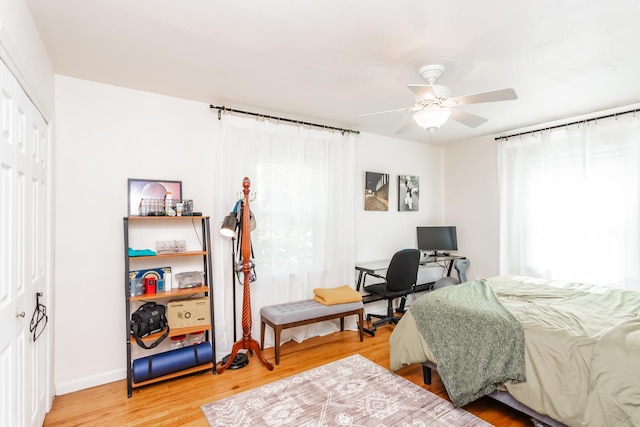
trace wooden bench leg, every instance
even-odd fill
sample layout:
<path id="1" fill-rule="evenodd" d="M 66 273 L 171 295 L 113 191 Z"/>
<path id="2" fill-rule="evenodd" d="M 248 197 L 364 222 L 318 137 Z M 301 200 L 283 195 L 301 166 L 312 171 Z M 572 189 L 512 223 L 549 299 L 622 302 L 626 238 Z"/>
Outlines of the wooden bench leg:
<path id="1" fill-rule="evenodd" d="M 274 344 L 275 348 L 275 361 L 276 365 L 279 365 L 280 351 L 280 340 L 281 332 L 283 328 L 282 325 L 276 325 L 274 329 L 275 340 Z"/>
<path id="2" fill-rule="evenodd" d="M 274 343 L 275 365 L 279 365 L 281 344 L 280 343 L 282 330 L 288 328 L 305 325 L 321 321 L 329 320 L 337 318 L 341 314 L 337 314 L 294 322 L 283 324 L 285 325 L 276 325 L 271 321 L 261 317 L 261 326 L 260 349 L 264 350 L 264 342 L 265 328 L 267 323 L 273 328 L 274 334 Z M 359 308 L 361 309 L 349 312 L 349 315 L 354 314 L 358 316 L 358 327 L 361 343 L 364 339 L 364 332 L 366 331 L 364 327 L 364 308 Z M 341 331 L 344 331 L 344 312 L 340 319 L 340 327 Z"/>

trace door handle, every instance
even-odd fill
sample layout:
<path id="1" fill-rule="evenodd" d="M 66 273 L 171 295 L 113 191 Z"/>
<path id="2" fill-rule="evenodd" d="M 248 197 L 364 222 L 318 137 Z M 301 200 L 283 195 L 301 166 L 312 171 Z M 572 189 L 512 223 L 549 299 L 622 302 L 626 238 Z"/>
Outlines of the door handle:
<path id="1" fill-rule="evenodd" d="M 16 314 L 16 318 L 20 317 L 24 318 L 25 316 L 25 312 L 23 311 L 20 313 Z"/>

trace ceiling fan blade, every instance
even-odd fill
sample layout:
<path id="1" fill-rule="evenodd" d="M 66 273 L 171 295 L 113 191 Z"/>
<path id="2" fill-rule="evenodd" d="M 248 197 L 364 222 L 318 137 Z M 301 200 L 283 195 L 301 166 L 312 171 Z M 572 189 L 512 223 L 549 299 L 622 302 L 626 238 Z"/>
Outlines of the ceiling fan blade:
<path id="1" fill-rule="evenodd" d="M 462 105 L 480 103 L 502 101 L 510 100 L 514 100 L 518 98 L 516 92 L 511 88 L 506 88 L 508 89 L 503 89 L 462 96 L 454 98 L 452 99 L 458 103 L 455 105 Z"/>
<path id="2" fill-rule="evenodd" d="M 416 124 L 413 118 L 410 118 L 405 125 L 404 125 L 394 133 L 398 135 L 406 133 L 412 130 L 416 125 Z"/>
<path id="3" fill-rule="evenodd" d="M 420 108 L 413 106 L 415 107 L 409 107 L 397 109 L 383 111 L 371 113 L 366 114 L 358 116 L 359 118 L 376 115 L 381 114 L 383 114 L 393 112 L 403 112 L 412 111 L 416 111 Z"/>
<path id="4" fill-rule="evenodd" d="M 433 90 L 433 85 L 415 84 L 408 84 L 407 86 L 415 95 L 417 100 L 421 100 L 427 98 L 431 99 L 435 99 L 436 95 Z"/>
<path id="5" fill-rule="evenodd" d="M 452 113 L 450 118 L 469 127 L 474 128 L 479 126 L 488 121 L 486 118 L 464 111 L 453 108 L 451 109 Z"/>

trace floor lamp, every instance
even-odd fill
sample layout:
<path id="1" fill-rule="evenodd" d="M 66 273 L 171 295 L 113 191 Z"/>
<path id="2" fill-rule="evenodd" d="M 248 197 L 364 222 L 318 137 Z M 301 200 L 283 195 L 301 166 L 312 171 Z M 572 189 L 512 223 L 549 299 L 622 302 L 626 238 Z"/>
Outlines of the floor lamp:
<path id="1" fill-rule="evenodd" d="M 244 198 L 241 207 L 241 223 L 240 225 L 242 269 L 243 273 L 243 296 L 242 327 L 243 333 L 242 338 L 234 343 L 231 353 L 227 362 L 217 369 L 217 373 L 221 374 L 228 368 L 240 349 L 245 349 L 256 356 L 269 370 L 273 370 L 273 365 L 266 360 L 262 354 L 261 347 L 259 343 L 251 337 L 251 329 L 252 325 L 250 295 L 250 276 L 252 267 L 251 256 L 251 240 L 250 236 L 251 230 L 250 209 L 249 205 L 250 183 L 249 178 L 245 177 L 243 181 L 243 190 Z"/>
<path id="2" fill-rule="evenodd" d="M 233 325 L 234 343 L 237 339 L 236 326 L 236 285 L 235 262 L 236 255 L 235 250 L 236 231 L 238 226 L 237 213 L 238 202 L 232 212 L 224 218 L 220 231 L 223 236 L 231 238 L 232 253 L 231 262 L 231 267 L 233 295 Z M 229 364 L 228 369 L 239 369 L 248 365 L 249 359 L 245 353 L 237 353 L 232 362 Z M 227 363 L 231 355 L 223 357 L 221 363 L 223 366 Z"/>

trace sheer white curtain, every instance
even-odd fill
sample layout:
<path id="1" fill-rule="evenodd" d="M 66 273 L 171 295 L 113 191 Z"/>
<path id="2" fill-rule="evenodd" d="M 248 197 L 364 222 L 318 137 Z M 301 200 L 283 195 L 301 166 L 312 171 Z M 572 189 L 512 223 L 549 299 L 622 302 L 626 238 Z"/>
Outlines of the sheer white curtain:
<path id="1" fill-rule="evenodd" d="M 501 274 L 520 274 L 551 279 L 605 284 L 612 287 L 640 290 L 640 241 L 639 218 L 640 184 L 640 117 L 636 118 L 634 113 L 616 117 L 544 131 L 499 142 L 498 155 L 501 211 L 500 264 Z"/>
<path id="2" fill-rule="evenodd" d="M 213 196 L 216 204 L 213 232 L 218 251 L 216 255 L 214 296 L 225 300 L 223 312 L 216 315 L 220 352 L 228 351 L 233 341 L 231 293 L 231 241 L 219 235 L 218 230 L 223 219 L 242 195 L 242 181 L 245 176 L 251 180 L 252 195 L 256 199 L 249 203 L 258 225 L 251 235 L 255 257 L 257 279 L 251 286 L 252 320 L 252 336 L 259 340 L 260 332 L 259 311 L 262 306 L 304 299 L 313 298 L 313 288 L 352 285 L 354 273 L 355 159 L 355 138 L 352 134 L 278 122 L 226 114 L 222 116 L 222 134 L 217 158 L 213 162 L 216 192 Z M 300 342 L 307 337 L 325 334 L 337 330 L 334 323 L 323 322 L 309 327 L 284 330 L 282 336 L 283 342 L 292 338 Z M 241 337 L 242 286 L 236 285 L 237 339 Z M 265 345 L 273 345 L 273 333 L 267 328 Z"/>

